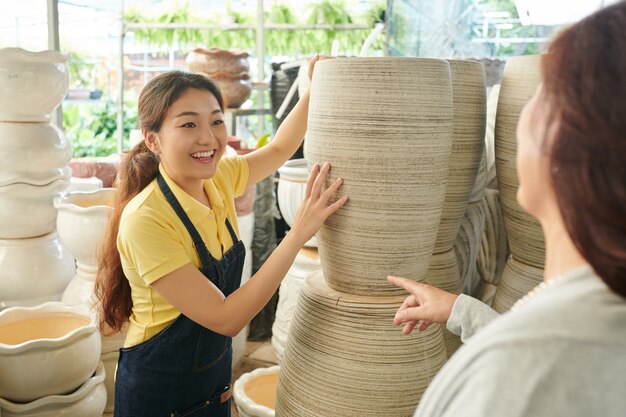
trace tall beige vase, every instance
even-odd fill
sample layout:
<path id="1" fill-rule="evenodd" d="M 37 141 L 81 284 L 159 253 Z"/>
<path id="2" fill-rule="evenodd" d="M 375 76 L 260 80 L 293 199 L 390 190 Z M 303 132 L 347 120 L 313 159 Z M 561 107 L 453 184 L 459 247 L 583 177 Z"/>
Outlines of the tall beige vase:
<path id="1" fill-rule="evenodd" d="M 276 416 L 289 417 L 353 416 L 370 417 L 412 415 L 426 387 L 446 361 L 446 355 L 439 326 L 432 326 L 424 332 L 414 331 L 407 337 L 392 323 L 395 313 L 405 296 L 366 296 L 352 295 L 335 291 L 327 285 L 321 271 L 305 279 L 297 308 L 294 315 L 281 366 L 276 405 Z"/>
<path id="2" fill-rule="evenodd" d="M 329 182 L 339 177 L 344 179 L 341 193 L 349 196 L 350 202 L 323 225 L 317 236 L 324 277 L 331 288 L 349 293 L 366 295 L 404 292 L 388 284 L 385 276 L 393 274 L 424 281 L 436 238 L 445 194 L 452 141 L 452 91 L 449 65 L 445 60 L 410 58 L 341 58 L 318 62 L 312 82 L 305 156 L 309 164 L 330 162 L 332 166 Z"/>
<path id="3" fill-rule="evenodd" d="M 516 130 L 521 110 L 533 95 L 541 80 L 540 67 L 541 55 L 533 55 L 508 58 L 504 71 L 497 110 L 495 130 L 495 147 L 496 169 L 504 219 L 510 250 L 517 260 L 525 264 L 538 268 L 543 268 L 544 264 L 545 248 L 543 233 L 540 224 L 518 204 L 516 197 L 519 181 L 516 171 Z"/>

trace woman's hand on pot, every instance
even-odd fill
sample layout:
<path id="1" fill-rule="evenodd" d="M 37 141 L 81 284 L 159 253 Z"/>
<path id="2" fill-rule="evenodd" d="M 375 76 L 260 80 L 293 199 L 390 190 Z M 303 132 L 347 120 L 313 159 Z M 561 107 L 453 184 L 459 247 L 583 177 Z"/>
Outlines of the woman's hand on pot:
<path id="1" fill-rule="evenodd" d="M 314 68 L 317 62 L 327 59 L 331 59 L 334 57 L 316 54 L 309 61 L 308 66 L 309 64 L 308 71 L 308 76 L 309 80 L 312 80 L 313 72 L 314 72 Z"/>
<path id="2" fill-rule="evenodd" d="M 403 289 L 410 293 L 396 313 L 394 320 L 394 324 L 403 326 L 402 333 L 408 335 L 417 325 L 419 331 L 425 331 L 433 322 L 440 323 L 445 323 L 449 318 L 454 304 L 458 296 L 429 285 L 417 282 L 413 280 L 405 278 L 392 276 L 387 277 L 389 282 Z"/>
<path id="3" fill-rule="evenodd" d="M 318 230 L 330 215 L 334 213 L 342 207 L 348 200 L 348 196 L 343 196 L 339 198 L 333 203 L 329 204 L 330 199 L 338 190 L 342 184 L 342 179 L 338 178 L 324 191 L 324 185 L 326 181 L 330 167 L 330 163 L 325 163 L 321 169 L 318 163 L 314 165 L 307 181 L 305 196 L 303 201 L 298 209 L 294 223 L 290 233 L 294 233 L 301 238 L 303 244 L 307 242 Z"/>

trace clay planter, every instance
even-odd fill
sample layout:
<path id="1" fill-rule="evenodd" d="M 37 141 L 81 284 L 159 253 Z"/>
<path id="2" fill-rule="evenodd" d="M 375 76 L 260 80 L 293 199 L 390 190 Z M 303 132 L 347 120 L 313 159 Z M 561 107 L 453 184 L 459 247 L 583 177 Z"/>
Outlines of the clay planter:
<path id="1" fill-rule="evenodd" d="M 7 123 L 0 122 L 0 158 L 3 162 L 0 168 L 0 186 L 5 186 L 16 183 L 25 183 L 36 186 L 43 186 L 59 179 L 69 180 L 72 172 L 67 165 L 72 153 L 71 145 L 61 130 L 47 123 Z"/>
<path id="2" fill-rule="evenodd" d="M 243 374 L 234 384 L 233 395 L 236 404 L 239 417 L 275 417 L 276 389 L 277 389 L 280 366 L 276 365 L 268 368 L 258 368 L 251 372 Z"/>
<path id="3" fill-rule="evenodd" d="M 299 207 L 304 199 L 306 190 L 306 184 L 309 174 L 308 175 L 307 163 L 305 159 L 294 159 L 286 162 L 278 171 L 280 176 L 277 191 L 277 197 L 278 203 L 282 216 L 289 227 L 293 227 L 297 211 Z M 316 247 L 318 243 L 315 236 L 304 245 L 310 247 Z"/>
<path id="4" fill-rule="evenodd" d="M 340 176 L 344 181 L 340 194 L 349 196 L 349 203 L 326 221 L 317 235 L 324 276 L 331 288 L 353 294 L 367 294 L 404 293 L 388 283 L 385 277 L 390 274 L 424 280 L 434 246 L 445 195 L 452 142 L 452 91 L 449 64 L 444 60 L 412 58 L 340 58 L 317 63 L 312 83 L 305 154 L 310 168 L 314 163 L 331 162 L 330 183 Z"/>
<path id="5" fill-rule="evenodd" d="M 484 150 L 484 143 L 486 116 L 486 93 L 484 69 L 481 63 L 473 61 L 457 60 L 448 60 L 451 69 L 453 101 L 453 136 L 452 149 L 450 158 L 446 193 L 434 253 L 440 253 L 448 251 L 452 248 L 467 206 L 470 195 L 475 184 L 478 170 Z"/>
<path id="6" fill-rule="evenodd" d="M 100 417 L 105 407 L 107 393 L 104 386 L 105 370 L 101 363 L 96 370 L 95 374 L 84 382 L 76 391 L 66 395 L 54 395 L 43 397 L 28 403 L 16 403 L 0 398 L 0 414 L 5 417 Z"/>
<path id="7" fill-rule="evenodd" d="M 321 270 L 321 265 L 317 249 L 303 248 L 299 252 L 281 284 L 279 290 L 278 304 L 276 310 L 276 314 L 272 329 L 272 335 L 271 342 L 278 358 L 282 358 L 287 340 L 291 324 L 297 305 L 304 279 L 310 275 Z"/>
<path id="8" fill-rule="evenodd" d="M 521 110 L 533 95 L 541 80 L 540 67 L 541 55 L 533 55 L 509 58 L 505 66 L 498 104 L 495 129 L 495 147 L 496 169 L 504 218 L 510 249 L 515 258 L 524 263 L 539 268 L 544 268 L 545 247 L 542 229 L 538 221 L 525 211 L 518 203 L 516 197 L 519 182 L 516 170 L 516 130 Z"/>
<path id="9" fill-rule="evenodd" d="M 534 267 L 520 262 L 512 255 L 508 260 L 505 266 L 493 301 L 492 308 L 498 312 L 503 313 L 507 311 L 520 299 L 540 283 L 543 279 L 543 269 Z"/>
<path id="10" fill-rule="evenodd" d="M 62 195 L 54 199 L 54 206 L 58 210 L 57 229 L 62 242 L 69 250 L 77 261 L 77 270 L 91 274 L 95 274 L 97 270 L 96 250 L 99 239 L 108 219 L 108 215 L 112 210 L 116 190 L 112 188 L 105 188 L 94 191 L 88 192 L 74 192 Z"/>
<path id="11" fill-rule="evenodd" d="M 248 72 L 249 68 L 248 58 L 249 54 L 247 52 L 234 50 L 234 51 L 223 50 L 218 48 L 195 48 L 186 58 L 186 62 L 190 71 L 195 73 L 202 72 L 208 74 L 223 72 L 234 74 L 238 74 L 242 72 Z"/>
<path id="12" fill-rule="evenodd" d="M 75 273 L 75 263 L 73 257 L 60 242 L 57 233 L 56 232 L 36 238 L 0 240 L 0 310 L 7 307 L 18 306 L 33 306 L 47 301 L 60 300 L 63 292 Z"/>
<path id="13" fill-rule="evenodd" d="M 96 327 L 95 318 L 85 306 L 68 306 L 59 302 L 48 302 L 35 307 L 13 307 L 0 312 L 0 390 L 4 399 L 16 402 L 27 402 L 51 395 L 66 395 L 77 389 L 93 374 L 100 359 L 101 347 L 100 335 Z"/>
<path id="14" fill-rule="evenodd" d="M 439 326 L 432 326 L 424 332 L 413 332 L 406 337 L 393 323 L 395 313 L 405 298 L 404 296 L 360 296 L 337 292 L 326 285 L 321 272 L 305 278 L 297 309 L 294 316 L 281 366 L 275 416 L 411 416 L 425 389 L 447 359 Z"/>
<path id="15" fill-rule="evenodd" d="M 11 122 L 49 122 L 51 118 L 51 113 L 64 97 L 68 87 L 67 57 L 56 51 L 31 52 L 20 48 L 2 48 L 0 52 L 0 101 L 0 121 Z"/>

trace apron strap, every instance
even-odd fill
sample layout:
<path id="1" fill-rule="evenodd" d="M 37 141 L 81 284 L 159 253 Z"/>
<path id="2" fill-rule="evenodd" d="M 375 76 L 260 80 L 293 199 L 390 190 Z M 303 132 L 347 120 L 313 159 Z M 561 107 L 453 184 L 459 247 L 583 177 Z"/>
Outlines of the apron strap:
<path id="1" fill-rule="evenodd" d="M 159 187 L 170 204 L 180 219 L 191 236 L 195 247 L 200 257 L 202 265 L 210 265 L 212 257 L 199 233 L 176 198 L 160 172 L 157 175 L 157 180 Z M 228 225 L 230 230 L 230 225 Z"/>

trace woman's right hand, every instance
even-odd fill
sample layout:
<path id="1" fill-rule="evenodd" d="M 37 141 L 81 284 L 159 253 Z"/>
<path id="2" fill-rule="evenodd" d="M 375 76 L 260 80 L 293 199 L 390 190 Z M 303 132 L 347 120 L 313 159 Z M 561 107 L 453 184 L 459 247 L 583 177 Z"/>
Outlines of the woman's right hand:
<path id="1" fill-rule="evenodd" d="M 433 322 L 440 323 L 444 323 L 448 321 L 454 304 L 458 296 L 432 286 L 415 281 L 410 279 L 392 276 L 387 277 L 389 282 L 408 291 L 410 295 L 405 300 L 396 313 L 394 320 L 394 324 L 403 326 L 402 333 L 408 335 L 419 324 L 418 331 L 425 331 Z"/>
<path id="2" fill-rule="evenodd" d="M 344 205 L 348 200 L 348 196 L 343 196 L 333 203 L 328 205 L 329 200 L 337 191 L 343 182 L 340 177 L 325 190 L 323 189 L 330 167 L 330 163 L 325 163 L 321 170 L 319 164 L 314 164 L 307 182 L 305 196 L 303 201 L 298 209 L 294 223 L 290 233 L 298 236 L 303 245 L 311 239 L 328 217 Z"/>

